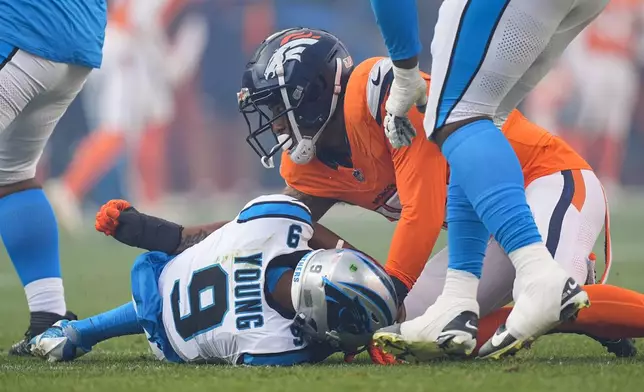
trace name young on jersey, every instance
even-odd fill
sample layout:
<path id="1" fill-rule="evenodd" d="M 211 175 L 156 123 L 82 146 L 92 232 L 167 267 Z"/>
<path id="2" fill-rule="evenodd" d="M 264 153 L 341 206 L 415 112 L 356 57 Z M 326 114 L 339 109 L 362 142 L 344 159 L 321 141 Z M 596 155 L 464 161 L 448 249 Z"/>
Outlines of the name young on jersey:
<path id="1" fill-rule="evenodd" d="M 262 281 L 262 264 L 263 260 L 262 253 L 257 253 L 252 255 L 239 257 L 235 257 L 233 262 L 234 274 L 233 280 L 234 304 L 237 330 L 246 330 L 254 328 L 260 328 L 264 326 L 263 292 Z"/>

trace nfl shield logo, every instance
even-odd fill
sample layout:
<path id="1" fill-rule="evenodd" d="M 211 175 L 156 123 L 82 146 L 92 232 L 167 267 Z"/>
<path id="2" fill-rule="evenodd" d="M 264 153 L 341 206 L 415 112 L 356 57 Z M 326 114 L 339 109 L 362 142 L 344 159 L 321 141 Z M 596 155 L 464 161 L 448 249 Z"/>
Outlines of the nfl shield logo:
<path id="1" fill-rule="evenodd" d="M 353 175 L 356 180 L 360 182 L 363 182 L 365 179 L 363 174 L 361 170 L 359 169 L 354 169 L 353 171 Z"/>

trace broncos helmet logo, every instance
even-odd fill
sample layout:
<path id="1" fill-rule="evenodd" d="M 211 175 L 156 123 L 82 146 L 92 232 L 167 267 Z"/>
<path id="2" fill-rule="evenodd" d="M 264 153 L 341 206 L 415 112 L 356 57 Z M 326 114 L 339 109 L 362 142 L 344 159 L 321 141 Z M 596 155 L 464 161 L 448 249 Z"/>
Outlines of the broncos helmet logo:
<path id="1" fill-rule="evenodd" d="M 278 65 L 283 64 L 289 61 L 296 61 L 301 62 L 301 53 L 307 48 L 317 43 L 319 36 L 313 36 L 312 34 L 304 35 L 298 34 L 294 36 L 288 36 L 282 41 L 282 45 L 274 52 L 269 61 L 264 73 L 264 76 L 266 80 L 276 77 Z"/>

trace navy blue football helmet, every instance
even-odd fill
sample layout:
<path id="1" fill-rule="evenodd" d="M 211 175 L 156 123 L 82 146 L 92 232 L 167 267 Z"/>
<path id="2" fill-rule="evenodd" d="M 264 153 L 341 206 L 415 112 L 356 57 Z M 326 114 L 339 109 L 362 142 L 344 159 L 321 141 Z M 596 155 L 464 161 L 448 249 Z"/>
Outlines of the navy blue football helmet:
<path id="1" fill-rule="evenodd" d="M 273 156 L 281 150 L 287 151 L 294 162 L 298 164 L 307 164 L 315 155 L 315 145 L 327 125 L 331 121 L 338 106 L 343 102 L 345 87 L 354 68 L 353 60 L 342 42 L 327 31 L 304 28 L 291 28 L 273 34 L 264 40 L 247 65 L 242 80 L 242 88 L 238 95 L 239 108 L 249 126 L 249 134 L 246 140 L 260 157 L 265 168 L 274 168 Z M 268 131 L 276 143 L 266 150 L 258 136 Z"/>

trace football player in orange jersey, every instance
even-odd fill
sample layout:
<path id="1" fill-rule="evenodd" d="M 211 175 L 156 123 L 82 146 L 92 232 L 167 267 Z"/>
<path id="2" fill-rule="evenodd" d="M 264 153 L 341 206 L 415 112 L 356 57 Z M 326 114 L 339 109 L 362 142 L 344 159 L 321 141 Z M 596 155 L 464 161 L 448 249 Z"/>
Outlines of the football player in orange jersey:
<path id="1" fill-rule="evenodd" d="M 247 66 L 238 98 L 241 110 L 251 130 L 247 140 L 259 155 L 264 166 L 273 167 L 273 156 L 282 151 L 281 173 L 287 184 L 286 193 L 307 203 L 316 221 L 338 202 L 347 203 L 378 212 L 397 224 L 385 267 L 396 284 L 396 289 L 404 305 L 400 320 L 410 320 L 397 325 L 398 330 L 408 325 L 438 298 L 444 284 L 447 266 L 446 249 L 427 263 L 444 222 L 448 167 L 436 145 L 423 138 L 415 138 L 410 146 L 394 150 L 380 130 L 384 103 L 392 79 L 391 62 L 385 58 L 370 59 L 355 67 L 347 50 L 337 38 L 323 30 L 289 29 L 272 35 L 264 41 Z M 522 162 L 529 202 L 549 249 L 557 261 L 581 282 L 594 283 L 594 266 L 588 257 L 608 215 L 601 185 L 586 162 L 561 140 L 526 120 L 515 110 L 502 127 Z M 589 290 L 592 300 L 601 304 L 581 313 L 578 322 L 562 326 L 558 331 L 573 331 L 593 335 L 613 353 L 631 356 L 634 352 L 632 341 L 619 338 L 644 335 L 644 321 L 639 325 L 630 314 L 634 309 L 644 313 L 644 298 L 637 293 L 606 285 L 597 285 L 597 290 Z M 97 215 L 97 229 L 129 245 L 172 253 L 183 250 L 215 230 L 220 224 L 189 228 L 162 221 L 149 225 L 150 218 L 129 207 L 119 208 L 119 203 L 107 203 Z M 512 301 L 513 266 L 498 244 L 492 239 L 487 251 L 482 279 L 478 289 L 478 300 L 481 305 L 480 335 L 491 336 L 508 312 L 500 308 Z M 311 247 L 331 248 L 342 239 L 317 223 Z M 148 241 L 145 232 L 164 232 L 165 241 Z M 422 115 L 414 110 L 409 117 L 416 127 L 422 127 Z M 266 134 L 277 141 L 267 149 L 260 140 Z M 372 358 L 379 361 L 383 358 L 375 349 Z M 610 261 L 610 245 L 607 234 L 607 261 Z M 619 315 L 620 305 L 629 310 Z M 393 342 L 390 335 L 381 344 Z"/>

